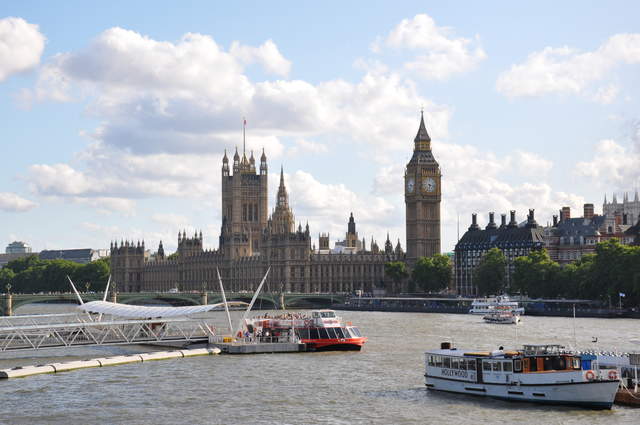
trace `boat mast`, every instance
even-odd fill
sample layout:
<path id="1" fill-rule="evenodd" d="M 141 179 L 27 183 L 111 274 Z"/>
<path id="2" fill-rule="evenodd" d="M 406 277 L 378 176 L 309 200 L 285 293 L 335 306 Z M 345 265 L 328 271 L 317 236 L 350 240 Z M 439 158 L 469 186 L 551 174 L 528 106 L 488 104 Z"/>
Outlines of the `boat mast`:
<path id="1" fill-rule="evenodd" d="M 229 332 L 232 333 L 233 329 L 231 318 L 225 293 L 220 275 L 219 270 L 220 269 L 216 268 L 217 275 L 219 282 L 222 297 L 226 313 L 228 319 L 229 327 Z"/>

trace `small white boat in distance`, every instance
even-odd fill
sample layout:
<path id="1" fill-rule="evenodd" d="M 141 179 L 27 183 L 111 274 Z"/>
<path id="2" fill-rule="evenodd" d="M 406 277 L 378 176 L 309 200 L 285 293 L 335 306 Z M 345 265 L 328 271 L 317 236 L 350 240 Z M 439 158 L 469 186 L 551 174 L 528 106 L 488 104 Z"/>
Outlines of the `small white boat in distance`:
<path id="1" fill-rule="evenodd" d="M 472 308 L 468 311 L 471 314 L 485 315 L 492 312 L 497 309 L 507 309 L 519 315 L 524 315 L 524 307 L 519 306 L 519 303 L 511 300 L 507 295 L 501 295 L 501 296 L 482 298 L 474 299 L 472 303 Z"/>
<path id="2" fill-rule="evenodd" d="M 516 324 L 520 323 L 521 319 L 519 314 L 512 312 L 511 309 L 497 309 L 483 316 L 483 320 L 488 323 L 499 324 Z"/>
<path id="3" fill-rule="evenodd" d="M 614 369 L 600 370 L 596 362 L 591 364 L 592 369 L 584 370 L 580 355 L 565 350 L 560 345 L 525 345 L 523 349 L 508 351 L 501 349 L 494 351 L 470 351 L 453 348 L 449 342 L 441 343 L 441 349 L 425 352 L 425 385 L 430 390 L 434 390 L 491 397 L 506 400 L 577 406 L 596 409 L 611 409 L 619 383 L 618 371 Z"/>

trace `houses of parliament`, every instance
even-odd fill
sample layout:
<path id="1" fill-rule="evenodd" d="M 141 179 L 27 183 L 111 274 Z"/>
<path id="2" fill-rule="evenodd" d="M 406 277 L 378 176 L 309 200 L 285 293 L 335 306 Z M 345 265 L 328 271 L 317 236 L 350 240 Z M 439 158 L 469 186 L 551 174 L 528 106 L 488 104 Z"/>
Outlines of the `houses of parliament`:
<path id="1" fill-rule="evenodd" d="M 166 257 L 161 241 L 154 256 L 149 256 L 144 244 L 130 242 L 112 243 L 110 252 L 112 275 L 119 291 L 129 292 L 148 291 L 167 291 L 173 288 L 185 291 L 217 288 L 217 268 L 227 289 L 233 291 L 252 291 L 270 266 L 266 284 L 267 290 L 301 293 L 345 293 L 360 290 L 366 293 L 385 288 L 387 293 L 395 291 L 385 274 L 385 263 L 392 261 L 405 261 L 410 265 L 420 257 L 440 253 L 440 169 L 431 151 L 431 141 L 422 116 L 414 143 L 413 155 L 405 170 L 404 185 L 406 215 L 407 253 L 403 251 L 399 239 L 394 248 L 388 234 L 383 248 L 372 238 L 367 249 L 367 241 L 359 239 L 353 214 L 349 216 L 344 240 L 336 243 L 332 250 L 329 246 L 329 234 L 319 233 L 317 245 L 313 242 L 309 226 L 295 225 L 294 214 L 289 204 L 289 196 L 281 169 L 275 207 L 269 215 L 268 176 L 267 158 L 263 150 L 258 167 L 252 152 L 249 158 L 243 153 L 242 158 L 236 150 L 231 162 L 225 151 L 221 169 L 222 184 L 221 223 L 218 250 L 204 250 L 202 232 L 191 235 L 179 231 L 177 253 Z"/>

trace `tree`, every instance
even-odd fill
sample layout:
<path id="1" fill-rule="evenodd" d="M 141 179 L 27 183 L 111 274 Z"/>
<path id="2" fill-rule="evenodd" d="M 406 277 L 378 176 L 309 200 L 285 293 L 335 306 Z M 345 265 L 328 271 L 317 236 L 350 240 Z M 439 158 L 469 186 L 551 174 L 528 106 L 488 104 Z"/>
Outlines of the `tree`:
<path id="1" fill-rule="evenodd" d="M 5 267 L 1 269 L 0 270 L 0 292 L 4 292 L 6 289 L 6 285 L 8 284 L 12 284 L 13 286 L 13 281 L 15 278 L 15 274 L 12 269 Z"/>
<path id="2" fill-rule="evenodd" d="M 473 273 L 474 282 L 480 295 L 499 294 L 505 289 L 505 269 L 507 264 L 505 256 L 499 248 L 491 248 L 481 259 Z"/>
<path id="3" fill-rule="evenodd" d="M 99 291 L 106 287 L 106 283 L 110 272 L 110 262 L 109 258 L 102 258 L 89 263 L 83 266 L 75 272 L 73 278 L 79 285 L 83 285 L 89 283 L 94 290 Z"/>
<path id="4" fill-rule="evenodd" d="M 10 261 L 9 263 L 5 265 L 5 268 L 11 269 L 15 274 L 17 274 L 28 269 L 28 268 L 36 266 L 42 264 L 44 260 L 40 260 L 37 255 L 33 254 L 25 257 L 19 258 L 15 260 Z"/>
<path id="5" fill-rule="evenodd" d="M 400 261 L 393 262 L 389 262 L 385 264 L 385 275 L 389 277 L 392 280 L 393 284 L 392 288 L 390 288 L 392 293 L 400 292 L 399 291 L 400 282 L 404 279 L 409 276 L 405 263 Z"/>
<path id="6" fill-rule="evenodd" d="M 526 256 L 516 258 L 514 262 L 514 272 L 512 282 L 512 288 L 520 291 L 521 293 L 526 294 L 533 298 L 551 298 L 563 295 L 567 292 L 565 285 L 567 282 L 566 278 L 571 276 L 564 276 L 561 268 L 558 263 L 551 260 L 546 249 L 532 251 Z"/>
<path id="7" fill-rule="evenodd" d="M 436 254 L 431 257 L 422 257 L 418 259 L 412 273 L 412 279 L 419 288 L 426 292 L 437 292 L 447 287 L 451 279 L 452 273 L 452 267 L 450 258 L 446 255 Z"/>

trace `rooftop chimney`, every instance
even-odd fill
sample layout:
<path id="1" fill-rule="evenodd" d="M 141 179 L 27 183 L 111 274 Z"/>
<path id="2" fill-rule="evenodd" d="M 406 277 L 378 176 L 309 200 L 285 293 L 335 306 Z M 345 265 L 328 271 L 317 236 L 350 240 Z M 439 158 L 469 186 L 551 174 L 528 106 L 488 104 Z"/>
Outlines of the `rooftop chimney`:
<path id="1" fill-rule="evenodd" d="M 557 227 L 558 223 L 558 215 L 553 215 L 553 227 Z"/>
<path id="2" fill-rule="evenodd" d="M 506 222 L 506 214 L 501 214 L 501 225 L 500 227 L 501 229 L 506 228 L 507 223 Z"/>
<path id="3" fill-rule="evenodd" d="M 562 220 L 568 220 L 571 218 L 570 207 L 566 206 L 564 207 L 562 207 Z"/>
<path id="4" fill-rule="evenodd" d="M 477 223 L 477 215 L 478 214 L 474 213 L 472 215 L 472 223 L 468 230 L 472 231 L 479 230 L 479 227 Z"/>
<path id="5" fill-rule="evenodd" d="M 586 204 L 584 204 L 584 219 L 588 219 L 590 220 L 593 218 L 594 214 L 594 204 L 590 203 Z"/>
<path id="6" fill-rule="evenodd" d="M 490 212 L 489 215 L 489 222 L 486 227 L 487 230 L 494 229 L 498 228 L 497 227 L 496 224 L 494 220 L 494 212 Z"/>
<path id="7" fill-rule="evenodd" d="M 517 228 L 518 226 L 517 222 L 516 221 L 516 212 L 515 210 L 511 210 L 510 213 L 510 221 L 507 227 L 510 228 Z"/>
<path id="8" fill-rule="evenodd" d="M 536 222 L 534 214 L 535 210 L 533 209 L 529 209 L 529 213 L 527 219 L 527 228 L 537 228 L 537 222 Z"/>

